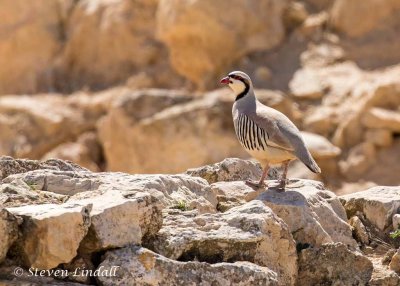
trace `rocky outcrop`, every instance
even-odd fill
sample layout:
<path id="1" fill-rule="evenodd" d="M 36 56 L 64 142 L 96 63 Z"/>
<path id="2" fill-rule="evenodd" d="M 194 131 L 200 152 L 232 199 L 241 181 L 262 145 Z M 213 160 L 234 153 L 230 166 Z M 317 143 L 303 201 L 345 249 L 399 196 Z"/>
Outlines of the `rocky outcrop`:
<path id="1" fill-rule="evenodd" d="M 285 32 L 282 17 L 287 1 L 266 0 L 245 2 L 239 1 L 213 1 L 209 0 L 203 1 L 165 1 L 161 0 L 157 12 L 157 35 L 168 48 L 170 53 L 171 64 L 176 71 L 202 88 L 216 77 L 222 74 L 225 69 L 242 56 L 251 52 L 270 49 L 275 47 L 283 40 Z"/>
<path id="2" fill-rule="evenodd" d="M 203 285 L 279 285 L 276 273 L 266 267 L 262 267 L 248 262 L 222 263 L 210 264 L 196 261 L 182 262 L 170 259 L 144 248 L 138 247 L 131 247 L 107 252 L 104 261 L 98 266 L 109 270 L 113 266 L 119 267 L 118 271 L 117 282 L 115 277 L 99 277 L 98 279 L 102 285 L 184 285 L 201 283 Z"/>
<path id="3" fill-rule="evenodd" d="M 187 261 L 194 260 L 212 263 L 222 262 L 249 261 L 268 268 L 277 273 L 279 284 L 284 285 L 293 285 L 296 278 L 297 268 L 297 259 L 295 243 L 285 223 L 260 201 L 253 201 L 238 207 L 233 208 L 222 214 L 200 215 L 193 213 L 168 213 L 164 220 L 163 226 L 150 245 L 155 251 L 169 258 L 181 261 Z"/>
<path id="4" fill-rule="evenodd" d="M 87 233 L 90 222 L 90 216 L 89 216 L 91 205 L 82 206 L 71 204 L 56 205 L 49 204 L 31 205 L 6 209 L 16 216 L 22 218 L 22 233 L 15 246 L 15 251 L 18 252 L 18 257 L 25 266 L 43 269 L 49 269 L 57 267 L 61 263 L 68 263 L 76 256 L 79 245 L 81 241 Z M 54 239 L 58 237 L 63 239 Z"/>
<path id="5" fill-rule="evenodd" d="M 389 269 L 389 260 L 394 269 L 397 257 L 389 258 L 387 264 L 377 263 L 380 247 L 370 224 L 364 224 L 365 209 L 357 210 L 350 222 L 360 247 L 352 237 L 352 228 L 347 222 L 345 207 L 349 216 L 353 214 L 346 203 L 346 198 L 342 197 L 344 208 L 338 198 L 321 184 L 310 180 L 291 180 L 285 192 L 278 192 L 273 187 L 254 189 L 244 184 L 245 174 L 252 178 L 260 174 L 260 168 L 254 162 L 231 159 L 182 174 L 174 175 L 132 175 L 121 173 L 94 173 L 77 165 L 59 160 L 36 161 L 30 160 L 16 160 L 6 157 L 0 159 L 2 194 L 7 194 L 7 208 L 1 210 L 0 225 L 3 237 L 0 244 L 0 278 L 9 283 L 53 284 L 78 282 L 105 285 L 178 285 L 201 281 L 206 285 L 306 285 L 328 283 L 360 284 L 399 281 L 399 276 Z M 59 271 L 77 271 L 78 275 L 68 274 L 53 277 L 36 277 L 27 274 L 29 267 L 40 270 Z M 384 198 L 387 208 L 381 208 L 377 202 L 375 213 L 387 212 L 387 218 L 394 213 L 396 200 L 388 196 Z M 18 266 L 26 273 L 16 279 L 13 270 Z M 96 273 L 91 279 L 82 269 Z M 26 196 L 24 200 L 12 199 L 19 196 Z M 272 185 L 277 181 L 267 180 Z"/>
<path id="6" fill-rule="evenodd" d="M 368 190 L 346 195 L 340 197 L 346 210 L 348 217 L 358 214 L 362 214 L 372 225 L 381 231 L 388 229 L 386 228 L 392 229 L 392 219 L 394 215 L 398 213 L 400 206 L 400 187 L 375 187 Z"/>
<path id="7" fill-rule="evenodd" d="M 360 253 L 352 252 L 344 245 L 340 243 L 334 244 L 325 244 L 318 248 L 310 248 L 302 250 L 299 256 L 299 272 L 298 285 L 320 285 L 329 281 L 330 284 L 357 285 L 367 285 L 367 284 L 371 278 L 373 267 L 371 261 Z"/>

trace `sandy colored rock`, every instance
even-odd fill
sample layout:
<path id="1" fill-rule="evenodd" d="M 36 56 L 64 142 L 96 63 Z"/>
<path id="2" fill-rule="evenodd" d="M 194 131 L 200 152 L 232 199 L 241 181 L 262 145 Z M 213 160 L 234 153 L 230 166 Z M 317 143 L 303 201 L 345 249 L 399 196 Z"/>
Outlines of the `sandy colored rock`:
<path id="1" fill-rule="evenodd" d="M 368 245 L 369 243 L 369 237 L 366 229 L 362 222 L 357 216 L 354 216 L 350 218 L 349 223 L 352 226 L 354 235 L 356 240 L 360 243 L 364 245 Z"/>
<path id="2" fill-rule="evenodd" d="M 84 110 L 68 102 L 62 95 L 48 94 L 49 95 L 29 96 L 4 96 L 0 98 L 0 131 L 2 135 L 0 150 L 1 154 L 24 158 L 39 159 L 47 152 L 56 146 L 66 141 L 75 139 L 78 135 L 90 129 L 94 128 L 97 117 L 93 117 L 85 113 Z"/>
<path id="3" fill-rule="evenodd" d="M 120 266 L 116 272 L 116 277 L 111 277 L 103 276 L 98 278 L 101 284 L 106 286 L 110 285 L 144 285 L 165 285 L 169 286 L 178 285 L 198 285 L 200 280 L 201 285 L 237 285 L 241 286 L 250 285 L 280 285 L 276 273 L 266 267 L 262 267 L 248 262 L 222 263 L 211 264 L 195 261 L 181 262 L 164 257 L 145 248 L 137 246 L 133 246 L 125 248 L 109 251 L 105 255 L 105 260 L 98 266 L 109 270 L 113 266 Z"/>
<path id="4" fill-rule="evenodd" d="M 304 118 L 304 122 L 305 130 L 319 134 L 324 135 L 322 136 L 328 137 L 329 134 L 334 131 L 338 124 L 338 120 L 333 108 L 329 108 L 322 106 L 315 109 L 309 114 Z"/>
<path id="5" fill-rule="evenodd" d="M 306 145 L 312 155 L 316 160 L 321 159 L 334 158 L 340 155 L 341 151 L 338 147 L 334 146 L 331 142 L 322 136 L 317 134 L 315 134 L 308 132 L 301 132 L 302 135 Z"/>
<path id="6" fill-rule="evenodd" d="M 260 178 L 262 173 L 261 166 L 257 162 L 249 160 L 245 160 L 234 158 L 227 158 L 220 162 L 212 165 L 208 165 L 198 168 L 186 170 L 186 174 L 197 177 L 200 177 L 207 180 L 211 184 L 217 182 L 241 181 L 251 179 L 256 180 Z"/>
<path id="7" fill-rule="evenodd" d="M 92 171 L 100 171 L 100 163 L 102 154 L 101 147 L 98 141 L 97 136 L 94 132 L 88 132 L 79 136 L 76 142 L 69 142 L 63 143 L 59 145 L 44 155 L 41 159 L 59 158 L 57 159 L 67 160 L 71 161 L 79 165 Z"/>
<path id="8" fill-rule="evenodd" d="M 307 69 L 303 69 L 296 72 L 295 73 L 292 80 L 290 81 L 289 86 L 291 94 L 296 97 L 300 99 L 318 99 L 322 97 L 324 92 L 324 87 L 321 80 L 317 74 Z"/>
<path id="9" fill-rule="evenodd" d="M 331 25 L 336 29 L 343 32 L 351 37 L 360 37 L 373 30 L 378 29 L 381 24 L 381 22 L 390 17 L 395 17 L 396 10 L 400 8 L 400 3 L 395 0 L 389 0 L 377 1 L 369 0 L 365 1 L 361 0 L 350 1 L 342 0 L 336 0 L 331 11 Z M 357 20 L 360 16 L 365 20 L 361 23 Z"/>
<path id="10" fill-rule="evenodd" d="M 257 199 L 262 201 L 266 205 L 272 209 L 275 214 L 285 221 L 289 229 L 297 243 L 305 243 L 316 246 L 326 243 L 341 242 L 355 248 L 357 244 L 352 237 L 351 229 L 347 222 L 345 211 L 338 198 L 335 194 L 325 189 L 322 184 L 309 180 L 299 180 L 296 182 L 292 182 L 293 186 L 288 185 L 284 193 L 270 190 L 261 194 Z"/>
<path id="11" fill-rule="evenodd" d="M 399 274 L 400 274 L 400 250 L 398 249 L 396 253 L 393 256 L 389 265 L 389 268 Z"/>
<path id="12" fill-rule="evenodd" d="M 126 199 L 121 193 L 114 191 L 108 191 L 102 195 L 78 200 L 73 197 L 67 202 L 81 205 L 92 204 L 92 209 L 90 215 L 91 223 L 87 234 L 80 244 L 80 252 L 86 253 L 90 253 L 112 248 L 122 247 L 131 244 L 141 244 L 144 238 L 150 236 L 154 236 L 161 227 L 162 221 L 161 209 L 162 209 L 161 203 L 148 193 L 144 192 L 131 193 Z"/>
<path id="13" fill-rule="evenodd" d="M 364 142 L 352 148 L 349 153 L 347 158 L 343 161 L 339 162 L 340 171 L 345 177 L 349 179 L 356 180 L 362 176 L 368 169 L 372 165 L 374 161 L 373 161 L 376 156 L 376 151 L 375 147 L 372 143 L 368 142 Z"/>
<path id="14" fill-rule="evenodd" d="M 17 218 L 5 209 L 1 208 L 0 211 L 0 231 L 2 238 L 0 241 L 0 263 L 2 263 L 5 258 L 8 251 L 10 247 L 18 237 L 18 227 Z"/>
<path id="15" fill-rule="evenodd" d="M 44 204 L 42 205 L 33 205 L 11 208 L 7 208 L 13 215 L 22 217 L 23 221 L 21 228 L 22 236 L 18 241 L 16 245 L 18 256 L 27 267 L 33 267 L 41 269 L 50 269 L 56 267 L 61 263 L 65 263 L 69 262 L 76 256 L 79 245 L 88 230 L 90 223 L 90 219 L 89 215 L 91 207 L 90 205 L 84 206 L 69 204 L 60 205 Z"/>
<path id="16" fill-rule="evenodd" d="M 400 214 L 394 214 L 392 218 L 392 221 L 393 229 L 396 230 L 400 228 Z"/>
<path id="17" fill-rule="evenodd" d="M 393 111 L 380 108 L 373 108 L 367 112 L 362 118 L 362 123 L 365 127 L 372 128 L 381 128 L 390 130 L 394 132 L 400 132 L 400 112 Z"/>
<path id="18" fill-rule="evenodd" d="M 164 48 L 154 39 L 156 21 L 155 17 L 158 1 L 152 0 L 129 1 L 125 0 L 119 1 L 101 1 L 89 0 L 87 1 L 80 1 L 75 4 L 64 27 L 68 37 L 62 53 L 59 72 L 73 87 L 90 86 L 97 88 L 119 83 L 127 79 L 134 73 L 140 70 L 150 69 L 164 60 L 162 55 L 166 56 Z M 162 74 L 163 70 L 159 68 L 157 72 Z"/>
<path id="19" fill-rule="evenodd" d="M 2 39 L 0 43 L 0 57 L 2 61 L 0 69 L 0 94 L 27 93 L 33 93 L 51 89 L 53 85 L 53 78 L 54 62 L 61 48 L 62 42 L 60 36 L 61 32 L 60 27 L 61 15 L 67 11 L 70 1 L 57 1 L 47 0 L 40 2 L 27 2 L 23 0 L 8 0 L 2 2 L 0 16 L 0 34 Z"/>
<path id="20" fill-rule="evenodd" d="M 348 217 L 351 217 L 360 211 L 370 223 L 377 228 L 382 231 L 392 226 L 392 216 L 397 213 L 397 211 L 400 206 L 400 191 L 399 187 L 375 187 L 364 191 L 346 195 L 339 197 L 342 201 Z"/>
<path id="21" fill-rule="evenodd" d="M 365 134 L 365 140 L 371 142 L 375 145 L 379 147 L 389 147 L 393 142 L 393 136 L 392 132 L 386 129 L 369 129 Z"/>
<path id="22" fill-rule="evenodd" d="M 334 285 L 367 285 L 368 281 L 370 280 L 373 269 L 372 263 L 364 256 L 361 253 L 350 250 L 347 246 L 341 243 L 329 243 L 316 248 L 311 248 L 303 249 L 299 256 L 299 276 L 297 281 L 298 285 L 321 285 L 328 281 Z"/>
<path id="23" fill-rule="evenodd" d="M 249 261 L 268 268 L 278 273 L 278 280 L 281 285 L 292 285 L 295 281 L 297 270 L 295 243 L 285 223 L 260 201 L 253 201 L 241 206 L 233 208 L 222 214 L 208 214 L 200 215 L 190 212 L 169 213 L 164 219 L 163 226 L 160 231 L 150 243 L 152 249 L 168 258 L 186 261 L 195 259 L 201 261 L 212 263 L 222 262 Z"/>
<path id="24" fill-rule="evenodd" d="M 179 1 L 161 0 L 158 7 L 157 16 L 157 35 L 168 48 L 172 67 L 180 74 L 194 83 L 198 86 L 202 87 L 211 82 L 215 82 L 214 78 L 219 76 L 237 60 L 242 56 L 251 52 L 270 49 L 277 46 L 284 38 L 285 31 L 281 16 L 288 1 L 269 0 L 242 2 L 244 1 L 214 1 L 210 0 L 202 1 Z"/>

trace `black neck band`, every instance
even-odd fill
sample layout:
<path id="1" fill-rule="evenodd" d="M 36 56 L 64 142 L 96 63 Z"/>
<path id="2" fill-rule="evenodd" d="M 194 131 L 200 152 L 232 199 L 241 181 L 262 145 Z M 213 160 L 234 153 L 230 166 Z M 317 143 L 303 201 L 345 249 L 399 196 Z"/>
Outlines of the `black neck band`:
<path id="1" fill-rule="evenodd" d="M 235 101 L 236 101 L 242 98 L 248 93 L 250 88 L 249 84 L 244 81 L 241 81 L 244 83 L 245 87 L 245 88 L 242 92 L 237 95 Z"/>

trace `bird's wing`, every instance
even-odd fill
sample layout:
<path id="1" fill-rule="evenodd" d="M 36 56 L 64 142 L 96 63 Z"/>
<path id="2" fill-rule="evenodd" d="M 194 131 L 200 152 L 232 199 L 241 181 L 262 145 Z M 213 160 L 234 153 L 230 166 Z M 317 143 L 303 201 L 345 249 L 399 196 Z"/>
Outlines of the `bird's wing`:
<path id="1" fill-rule="evenodd" d="M 256 108 L 255 112 L 250 112 L 248 116 L 261 128 L 268 134 L 268 143 L 271 147 L 283 149 L 294 154 L 298 158 L 309 168 L 314 172 L 320 172 L 320 170 L 307 148 L 299 130 L 284 114 L 274 109 L 268 107 L 259 103 Z"/>

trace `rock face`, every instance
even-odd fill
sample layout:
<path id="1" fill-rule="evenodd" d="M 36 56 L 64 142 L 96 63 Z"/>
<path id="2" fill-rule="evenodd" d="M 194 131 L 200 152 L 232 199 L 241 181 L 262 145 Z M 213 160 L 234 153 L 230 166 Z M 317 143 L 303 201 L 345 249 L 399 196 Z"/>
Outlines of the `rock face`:
<path id="1" fill-rule="evenodd" d="M 17 207 L 8 209 L 13 215 L 22 217 L 23 221 L 22 226 L 22 235 L 16 245 L 17 250 L 20 254 L 24 264 L 28 267 L 33 267 L 41 269 L 49 269 L 57 267 L 60 263 L 68 263 L 76 256 L 79 245 L 81 241 L 86 234 L 90 223 L 90 205 L 84 206 L 79 206 L 71 204 L 57 205 L 44 204 L 42 205 L 37 205 Z M 59 237 L 63 239 L 55 239 L 55 235 Z"/>
<path id="2" fill-rule="evenodd" d="M 294 284 L 297 270 L 296 251 L 295 243 L 291 236 L 286 224 L 261 202 L 253 201 L 239 207 L 233 208 L 221 215 L 203 215 L 197 216 L 191 213 L 185 214 L 170 214 L 165 217 L 163 226 L 151 244 L 151 248 L 157 252 L 169 258 L 181 261 L 195 260 L 212 263 L 234 261 L 249 261 L 269 268 L 278 274 L 278 281 L 283 285 L 290 285 Z"/>
<path id="3" fill-rule="evenodd" d="M 335 285 L 366 285 L 370 280 L 373 269 L 371 261 L 360 253 L 352 252 L 344 245 L 340 243 L 335 244 L 325 244 L 318 248 L 310 248 L 302 250 L 299 259 L 299 272 L 298 285 L 321 285 L 329 281 L 330 284 Z"/>
<path id="4" fill-rule="evenodd" d="M 247 262 L 221 263 L 211 264 L 193 261 L 189 262 L 181 262 L 166 258 L 144 248 L 138 247 L 131 247 L 107 252 L 104 261 L 98 266 L 109 270 L 113 266 L 119 267 L 116 273 L 116 277 L 99 277 L 98 279 L 102 285 L 186 285 L 190 284 L 209 285 L 272 285 L 279 285 L 276 273 L 265 267 L 260 266 Z"/>
<path id="5" fill-rule="evenodd" d="M 161 1 L 157 13 L 157 33 L 162 42 L 169 48 L 171 63 L 176 71 L 193 82 L 202 87 L 221 73 L 242 55 L 255 51 L 270 49 L 276 46 L 282 41 L 285 32 L 281 16 L 288 1 L 265 0 L 259 1 L 214 1 L 210 0 L 202 1 Z"/>
<path id="6" fill-rule="evenodd" d="M 0 229 L 2 236 L 2 238 L 0 242 L 0 263 L 2 263 L 10 247 L 17 238 L 18 234 L 18 230 L 17 219 L 5 209 L 0 209 Z"/>
<path id="7" fill-rule="evenodd" d="M 22 0 L 15 1 L 11 0 L 2 2 L 0 30 L 0 34 L 3 39 L 0 44 L 0 56 L 3 60 L 0 69 L 0 94 L 13 93 L 31 93 L 50 88 L 52 84 L 52 70 L 54 67 L 54 61 L 61 47 L 58 13 L 58 10 L 62 15 L 65 11 L 67 1 L 55 1 L 47 0 L 41 3 L 27 3 Z"/>
<path id="8" fill-rule="evenodd" d="M 358 212 L 362 213 L 371 224 L 382 231 L 389 227 L 392 227 L 392 216 L 397 213 L 400 207 L 400 191 L 399 187 L 375 187 L 368 190 L 342 196 L 339 198 L 343 201 L 344 207 L 349 217 L 353 216 Z"/>
<path id="9" fill-rule="evenodd" d="M 0 209 L 0 229 L 2 236 L 0 243 L 0 281 L 8 285 L 39 285 L 64 283 L 69 286 L 73 282 L 107 285 L 183 285 L 188 283 L 206 285 L 316 285 L 327 283 L 386 285 L 396 284 L 400 277 L 388 267 L 390 259 L 394 270 L 397 258 L 389 259 L 384 266 L 378 250 L 390 244 L 379 245 L 370 223 L 363 225 L 365 218 L 370 219 L 364 208 L 351 210 L 348 198 L 341 198 L 347 211 L 336 196 L 321 184 L 310 180 L 291 180 L 285 192 L 278 192 L 273 187 L 254 189 L 245 184 L 243 176 L 259 176 L 260 168 L 251 161 L 232 159 L 190 171 L 191 175 L 132 175 L 121 173 L 95 173 L 71 163 L 55 159 L 41 162 L 32 160 L 15 160 L 10 157 L 1 157 L 0 162 L 1 175 L 0 198 L 5 201 L 6 209 Z M 385 195 L 382 203 L 373 203 L 378 218 L 386 212 L 387 223 L 391 225 L 391 219 L 397 213 L 396 196 Z M 35 277 L 27 275 L 29 267 L 53 271 L 60 270 L 78 271 L 79 276 L 67 275 L 63 277 Z M 82 268 L 100 274 L 93 280 L 83 274 Z M 365 255 L 361 253 L 356 241 L 352 237 L 352 230 L 347 221 L 346 210 L 355 235 Z M 16 267 L 22 267 L 26 275 L 16 278 L 13 272 Z M 357 205 L 367 204 L 362 200 Z M 268 184 L 277 182 L 269 179 Z"/>
<path id="10" fill-rule="evenodd" d="M 356 247 L 356 242 L 352 237 L 352 233 L 350 227 L 347 223 L 345 211 L 338 198 L 331 192 L 324 189 L 323 185 L 317 184 L 313 181 L 302 180 L 298 182 L 299 186 L 294 185 L 294 187 L 288 187 L 287 191 L 283 193 L 273 192 L 263 192 L 257 199 L 261 200 L 268 206 L 281 218 L 286 222 L 296 242 L 318 246 L 326 243 L 341 242 L 352 247 Z"/>

